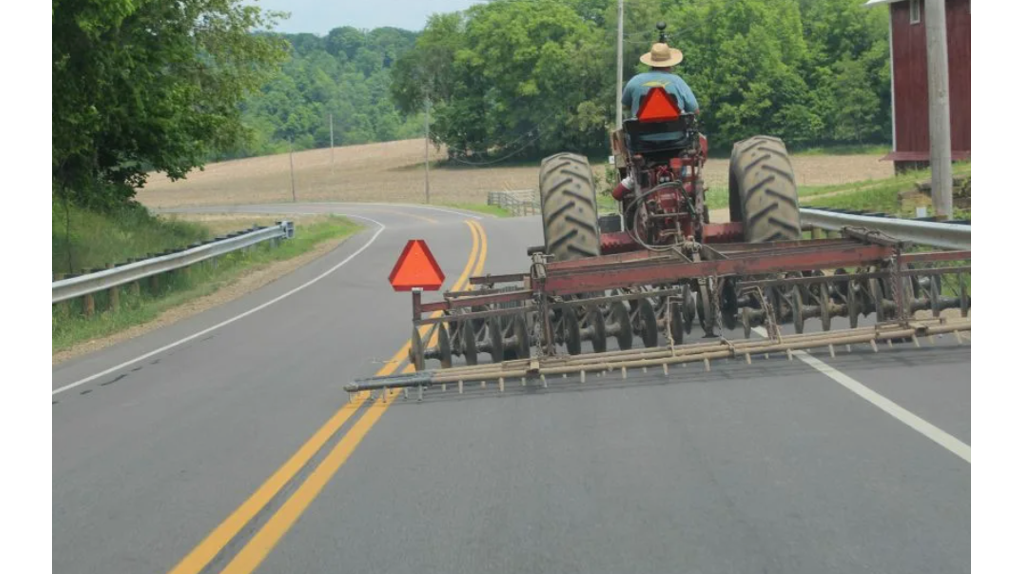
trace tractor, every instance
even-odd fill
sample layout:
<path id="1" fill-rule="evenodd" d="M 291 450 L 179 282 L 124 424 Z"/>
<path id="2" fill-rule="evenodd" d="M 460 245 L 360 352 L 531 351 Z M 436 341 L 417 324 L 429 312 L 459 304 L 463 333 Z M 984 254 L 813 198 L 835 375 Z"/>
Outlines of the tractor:
<path id="1" fill-rule="evenodd" d="M 702 172 L 708 157 L 708 144 L 695 115 L 681 112 L 680 105 L 660 86 L 647 91 L 636 114 L 610 136 L 618 182 L 613 193 L 618 212 L 600 215 L 593 169 L 584 155 L 557 153 L 540 162 L 539 187 L 544 244 L 527 250 L 528 272 L 470 277 L 471 291 L 447 292 L 439 302 L 425 302 L 414 292 L 409 361 L 416 373 L 357 381 L 345 387 L 352 393 L 402 387 L 463 389 L 464 383 L 496 381 L 500 393 L 509 379 L 538 381 L 546 388 L 549 376 L 574 374 L 584 383 L 587 373 L 647 369 L 697 361 L 709 369 L 712 360 L 741 358 L 825 347 L 834 355 L 836 345 L 868 344 L 877 352 L 877 342 L 918 341 L 918 336 L 970 332 L 969 297 L 964 279 L 971 268 L 949 264 L 970 260 L 970 251 L 922 251 L 871 229 L 843 228 L 839 237 L 805 238 L 793 167 L 783 140 L 759 134 L 734 144 L 728 168 L 728 222 L 711 222 Z M 702 327 L 703 338 L 685 343 L 695 321 Z M 820 320 L 821 333 L 805 333 L 810 319 Z M 846 318 L 849 329 L 833 331 L 833 318 Z M 727 340 L 726 332 L 742 328 L 744 340 Z M 859 318 L 874 314 L 874 325 L 858 327 Z M 960 310 L 958 320 L 941 315 L 948 309 Z M 792 325 L 796 334 L 782 335 L 782 325 Z M 440 361 L 440 369 L 427 368 L 427 360 Z M 490 354 L 490 364 L 481 364 L 479 355 Z M 929 311 L 929 320 L 914 316 Z"/>

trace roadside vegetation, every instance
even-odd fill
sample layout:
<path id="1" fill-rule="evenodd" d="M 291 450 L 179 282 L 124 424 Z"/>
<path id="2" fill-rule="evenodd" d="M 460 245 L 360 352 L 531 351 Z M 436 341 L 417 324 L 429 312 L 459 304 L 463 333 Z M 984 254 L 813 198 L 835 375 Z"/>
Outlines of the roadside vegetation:
<path id="1" fill-rule="evenodd" d="M 881 212 L 906 217 L 915 217 L 916 210 L 912 202 L 902 202 L 900 196 L 901 192 L 914 192 L 917 182 L 927 182 L 931 176 L 930 170 L 914 170 L 888 179 L 865 181 L 849 184 L 801 188 L 800 193 L 802 200 L 801 204 L 806 207 L 814 207 Z M 970 162 L 958 162 L 953 165 L 953 177 L 966 182 L 966 195 L 969 200 L 971 166 Z M 954 218 L 970 218 L 970 207 L 954 209 Z M 962 183 L 959 190 L 956 185 L 953 193 L 955 197 L 964 191 Z M 928 204 L 927 211 L 929 216 L 934 215 L 934 208 Z"/>
<path id="2" fill-rule="evenodd" d="M 477 212 L 503 218 L 506 217 L 510 217 L 514 214 L 500 206 L 483 204 L 453 202 L 455 203 L 444 203 L 440 205 L 449 207 Z"/>
<path id="3" fill-rule="evenodd" d="M 212 237 L 209 229 L 201 225 L 185 221 L 168 220 L 153 216 L 143 207 L 136 205 L 128 205 L 105 211 L 88 210 L 70 203 L 54 202 L 52 206 L 52 271 L 55 276 L 59 274 L 83 273 L 110 265 L 124 262 L 131 258 L 143 258 L 149 255 L 207 240 Z"/>
<path id="4" fill-rule="evenodd" d="M 112 306 L 109 292 L 97 293 L 94 297 L 94 314 L 87 317 L 82 299 L 64 302 L 52 306 L 52 352 L 57 353 L 89 340 L 108 336 L 152 320 L 167 311 L 230 285 L 246 274 L 261 270 L 275 262 L 287 260 L 308 252 L 324 242 L 343 238 L 359 230 L 359 225 L 341 217 L 325 216 L 306 223 L 297 223 L 295 237 L 273 248 L 266 242 L 246 253 L 238 252 L 219 257 L 216 264 L 206 261 L 187 270 L 158 275 L 157 279 L 142 282 L 137 290 L 127 285 L 118 289 L 117 306 Z M 147 253 L 180 247 L 227 232 L 252 227 L 252 222 L 233 222 L 212 226 L 201 223 L 153 217 L 143 212 L 135 218 L 119 218 L 77 210 L 72 240 L 60 239 L 55 210 L 54 233 L 54 271 L 60 273 L 62 268 L 59 260 L 67 254 L 65 250 L 58 251 L 58 245 L 70 245 L 73 259 L 100 267 L 132 257 L 144 257 Z M 257 222 L 264 225 L 271 223 L 270 218 Z"/>

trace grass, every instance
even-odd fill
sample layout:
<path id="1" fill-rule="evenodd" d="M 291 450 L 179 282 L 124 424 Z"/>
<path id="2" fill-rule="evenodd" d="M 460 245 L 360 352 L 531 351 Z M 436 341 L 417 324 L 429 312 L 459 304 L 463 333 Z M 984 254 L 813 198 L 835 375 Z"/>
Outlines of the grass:
<path id="1" fill-rule="evenodd" d="M 791 155 L 798 156 L 819 156 L 852 155 L 871 155 L 884 156 L 893 150 L 889 144 L 847 144 L 843 145 L 820 146 L 804 148 L 795 145 L 791 151 Z"/>
<path id="2" fill-rule="evenodd" d="M 916 182 L 930 178 L 930 170 L 920 170 L 905 173 L 889 179 L 865 181 L 849 184 L 800 188 L 800 197 L 810 199 L 802 202 L 802 206 L 882 212 L 896 215 L 909 216 L 914 215 L 914 209 L 903 209 L 898 198 L 898 193 L 912 188 Z M 957 162 L 953 168 L 954 175 L 970 175 L 970 162 Z M 970 217 L 970 210 L 955 210 L 954 217 Z M 934 214 L 934 210 L 928 206 L 929 215 Z"/>
<path id="3" fill-rule="evenodd" d="M 474 203 L 452 202 L 441 203 L 441 205 L 458 209 L 473 211 L 498 217 L 511 217 L 513 213 L 499 206 Z"/>
<path id="4" fill-rule="evenodd" d="M 125 261 L 130 258 L 138 258 L 206 240 L 212 237 L 210 231 L 201 225 L 184 221 L 165 221 L 152 216 L 143 207 L 126 208 L 114 214 L 102 214 L 54 202 L 52 209 L 52 273 L 78 273 Z"/>
<path id="5" fill-rule="evenodd" d="M 360 226 L 344 218 L 330 216 L 307 225 L 297 224 L 295 237 L 273 248 L 268 244 L 261 244 L 248 253 L 237 252 L 218 258 L 216 266 L 206 263 L 193 266 L 188 272 L 174 272 L 160 276 L 157 284 L 148 282 L 135 293 L 127 285 L 118 290 L 118 307 L 111 308 L 109 294 L 105 292 L 94 295 L 96 313 L 90 317 L 84 316 L 82 299 L 52 306 L 52 351 L 56 353 L 88 340 L 108 336 L 154 319 L 164 312 L 189 301 L 212 293 L 236 280 L 244 271 L 258 269 L 276 261 L 286 260 L 307 252 L 322 242 L 347 236 L 358 230 Z M 151 233 L 159 238 L 161 229 L 206 229 L 201 225 L 187 222 L 158 220 Z M 118 233 L 112 233 L 114 246 L 94 245 L 90 253 L 115 253 L 118 258 L 125 252 Z M 100 222 L 106 220 L 101 215 L 93 219 L 81 219 L 82 224 L 86 221 Z M 117 232 L 117 223 L 107 222 Z"/>

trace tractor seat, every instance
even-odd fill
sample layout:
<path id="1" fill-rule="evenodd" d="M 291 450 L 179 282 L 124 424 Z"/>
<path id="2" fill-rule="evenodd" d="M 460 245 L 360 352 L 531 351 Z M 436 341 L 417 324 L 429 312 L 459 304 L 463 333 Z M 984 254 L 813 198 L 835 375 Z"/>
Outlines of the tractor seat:
<path id="1" fill-rule="evenodd" d="M 623 124 L 627 149 L 634 154 L 644 154 L 660 152 L 671 152 L 693 148 L 695 144 L 696 122 L 693 114 L 681 114 L 678 118 L 666 121 L 652 122 L 642 122 L 636 119 L 625 120 Z M 662 134 L 673 134 L 678 136 L 669 139 L 653 137 Z"/>

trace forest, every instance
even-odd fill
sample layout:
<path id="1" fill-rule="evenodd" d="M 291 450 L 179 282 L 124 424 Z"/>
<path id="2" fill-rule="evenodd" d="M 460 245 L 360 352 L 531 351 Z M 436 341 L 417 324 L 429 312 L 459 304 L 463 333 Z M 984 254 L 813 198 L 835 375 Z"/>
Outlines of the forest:
<path id="1" fill-rule="evenodd" d="M 693 89 L 700 104 L 703 128 L 715 148 L 728 149 L 732 142 L 757 133 L 775 134 L 795 146 L 882 142 L 890 138 L 889 65 L 887 11 L 864 8 L 862 0 L 626 0 L 624 32 L 625 79 L 645 69 L 638 60 L 656 38 L 655 22 L 666 21 L 670 45 L 682 50 L 685 59 L 675 70 Z M 420 112 L 428 100 L 433 108 L 433 137 L 455 157 L 488 159 L 511 155 L 536 156 L 562 149 L 596 153 L 607 146 L 607 131 L 615 119 L 616 0 L 506 1 L 477 5 L 462 13 L 434 15 L 416 41 L 416 49 L 401 56 L 392 71 L 392 94 L 401 112 Z"/>

